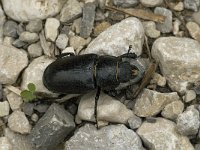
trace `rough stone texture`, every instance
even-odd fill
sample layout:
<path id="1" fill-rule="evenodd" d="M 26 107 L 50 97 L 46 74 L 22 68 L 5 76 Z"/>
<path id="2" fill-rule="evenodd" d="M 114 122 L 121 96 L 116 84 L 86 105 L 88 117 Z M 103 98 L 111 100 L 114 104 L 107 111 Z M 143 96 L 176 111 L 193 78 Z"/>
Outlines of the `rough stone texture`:
<path id="1" fill-rule="evenodd" d="M 94 3 L 86 3 L 83 8 L 83 16 L 82 18 L 80 32 L 80 36 L 84 38 L 88 38 L 92 32 L 92 31 L 94 24 L 95 14 L 96 4 Z"/>
<path id="2" fill-rule="evenodd" d="M 8 46 L 12 45 L 13 41 L 14 43 L 14 38 L 12 37 L 5 36 L 3 40 L 3 45 L 8 45 Z"/>
<path id="3" fill-rule="evenodd" d="M 104 21 L 104 22 L 97 24 L 94 29 L 94 36 L 97 36 L 111 26 L 112 25 L 108 22 Z"/>
<path id="4" fill-rule="evenodd" d="M 178 115 L 182 113 L 184 109 L 184 104 L 183 102 L 179 100 L 180 101 L 175 101 L 170 103 L 167 105 L 166 105 L 161 114 L 162 116 L 168 119 L 174 120 L 175 121 L 177 119 Z"/>
<path id="5" fill-rule="evenodd" d="M 78 36 L 80 34 L 80 30 L 81 26 L 82 18 L 77 18 L 79 19 L 74 20 L 72 26 L 71 27 L 72 31 L 74 31 Z"/>
<path id="6" fill-rule="evenodd" d="M 90 124 L 86 124 L 86 125 L 82 127 L 76 132 L 74 136 L 69 139 L 65 144 L 65 150 L 115 150 L 144 150 L 140 139 L 136 133 L 132 130 L 128 129 L 123 125 L 111 125 L 106 127 L 100 128 L 102 129 L 97 130 L 95 126 Z"/>
<path id="7" fill-rule="evenodd" d="M 161 5 L 163 2 L 163 0 L 140 0 L 140 3 L 146 7 L 153 7 Z"/>
<path id="8" fill-rule="evenodd" d="M 147 117 L 156 115 L 168 104 L 172 102 L 180 99 L 177 93 L 176 92 L 168 93 L 161 93 L 147 89 L 144 89 L 140 96 L 137 97 L 133 110 L 136 115 L 140 117 Z"/>
<path id="9" fill-rule="evenodd" d="M 31 20 L 40 19 L 45 19 L 49 17 L 54 16 L 59 13 L 65 2 L 65 0 L 44 0 L 40 1 L 32 0 L 14 0 L 16 1 L 10 0 L 2 0 L 3 7 L 6 14 L 11 18 L 17 21 L 22 22 L 26 22 Z"/>
<path id="10" fill-rule="evenodd" d="M 101 93 L 98 101 L 97 110 L 97 117 L 99 121 L 104 121 L 118 123 L 127 123 L 127 122 L 130 117 L 134 117 L 134 115 L 132 111 L 126 108 L 126 106 L 120 102 L 109 96 L 107 94 Z M 83 96 L 80 101 L 78 109 L 78 113 L 77 113 L 80 119 L 84 120 L 91 121 L 95 122 L 94 113 L 94 108 L 95 102 L 94 100 L 95 96 L 95 92 L 91 92 Z"/>
<path id="11" fill-rule="evenodd" d="M 196 135 L 198 132 L 199 127 L 200 123 L 199 118 L 200 120 L 199 115 L 199 111 L 197 109 L 193 108 L 190 108 L 188 109 L 181 114 L 178 115 L 177 122 L 177 130 L 183 135 L 189 136 L 190 135 Z"/>
<path id="12" fill-rule="evenodd" d="M 0 117 L 3 117 L 9 115 L 10 106 L 9 105 L 8 101 L 2 101 L 4 102 L 0 102 Z"/>
<path id="13" fill-rule="evenodd" d="M 200 28 L 198 24 L 194 22 L 188 22 L 186 25 L 187 28 L 191 37 L 195 39 L 200 42 Z"/>
<path id="14" fill-rule="evenodd" d="M 142 123 L 142 119 L 139 117 L 135 116 L 128 119 L 128 121 L 129 127 L 134 130 L 135 129 L 139 128 L 140 127 Z"/>
<path id="15" fill-rule="evenodd" d="M 45 69 L 48 65 L 54 61 L 54 60 L 49 58 L 45 56 L 40 56 L 42 57 L 39 57 L 33 60 L 26 69 L 23 74 L 22 82 L 21 87 L 23 89 L 27 89 L 27 85 L 30 83 L 31 83 L 35 84 L 36 88 L 36 92 L 41 92 L 43 93 L 52 95 L 52 93 L 55 97 L 55 94 L 54 94 L 45 88 L 42 81 L 43 73 Z"/>
<path id="16" fill-rule="evenodd" d="M 12 45 L 17 48 L 22 48 L 22 47 L 27 45 L 27 43 L 20 40 L 21 39 L 15 39 L 17 40 L 13 41 Z"/>
<path id="17" fill-rule="evenodd" d="M 193 90 L 187 90 L 184 97 L 184 101 L 187 103 L 188 102 L 190 102 L 196 99 L 196 92 Z"/>
<path id="18" fill-rule="evenodd" d="M 151 21 L 146 21 L 142 23 L 145 30 L 145 34 L 149 37 L 154 38 L 156 38 L 160 36 L 160 30 L 159 32 L 156 28 L 156 26 L 155 22 Z"/>
<path id="19" fill-rule="evenodd" d="M 33 58 L 41 56 L 43 52 L 43 50 L 41 46 L 40 42 L 32 44 L 28 47 L 28 52 L 29 56 Z"/>
<path id="20" fill-rule="evenodd" d="M 15 111 L 9 116 L 8 121 L 8 125 L 11 130 L 15 132 L 22 133 L 20 134 L 25 134 L 30 133 L 31 127 L 28 120 L 25 115 L 24 112 L 22 112 L 17 110 Z"/>
<path id="21" fill-rule="evenodd" d="M 200 150 L 200 144 L 195 144 L 195 150 Z"/>
<path id="22" fill-rule="evenodd" d="M 153 150 L 194 150 L 194 148 L 187 137 L 183 136 L 176 132 L 176 124 L 173 122 L 163 118 L 157 118 L 155 123 L 152 123 L 144 122 L 141 126 L 137 131 L 137 132 L 142 139 L 142 140 L 147 148 Z"/>
<path id="23" fill-rule="evenodd" d="M 172 8 L 176 11 L 183 11 L 184 9 L 184 3 L 183 2 L 179 2 L 173 5 L 172 3 Z"/>
<path id="24" fill-rule="evenodd" d="M 68 38 L 66 34 L 62 34 L 58 35 L 58 38 L 56 40 L 56 45 L 59 49 L 64 50 L 66 47 L 68 43 L 69 38 Z"/>
<path id="25" fill-rule="evenodd" d="M 72 47 L 68 47 L 66 48 L 62 51 L 62 55 L 64 53 L 74 53 L 75 54 L 74 48 Z"/>
<path id="26" fill-rule="evenodd" d="M 3 35 L 5 36 L 14 37 L 12 38 L 17 38 L 18 36 L 17 32 L 18 24 L 15 22 L 11 20 L 7 20 L 9 21 L 6 21 L 3 27 Z"/>
<path id="27" fill-rule="evenodd" d="M 42 20 L 38 19 L 34 20 L 29 21 L 29 22 L 26 26 L 26 30 L 30 32 L 36 32 L 37 33 L 41 31 L 43 26 L 42 24 Z"/>
<path id="28" fill-rule="evenodd" d="M 157 84 L 159 86 L 164 87 L 166 84 L 166 78 L 157 73 L 154 73 L 153 78 L 150 83 Z"/>
<path id="29" fill-rule="evenodd" d="M 26 32 L 22 32 L 19 37 L 20 40 L 22 41 L 30 44 L 35 42 L 39 40 L 39 37 L 37 33 L 33 33 L 25 31 Z"/>
<path id="30" fill-rule="evenodd" d="M 31 116 L 33 113 L 34 112 L 33 107 L 34 109 L 34 104 L 32 103 L 26 103 L 28 102 L 22 104 L 22 109 L 25 114 L 29 116 Z"/>
<path id="31" fill-rule="evenodd" d="M 154 13 L 158 14 L 163 15 L 166 17 L 164 23 L 157 23 L 156 25 L 157 29 L 163 33 L 167 33 L 171 32 L 173 27 L 172 26 L 172 14 L 171 10 L 161 7 L 157 7 L 154 9 Z"/>
<path id="32" fill-rule="evenodd" d="M 0 43 L 2 43 L 3 39 L 3 27 L 6 20 L 6 18 L 3 10 L 0 4 Z"/>
<path id="33" fill-rule="evenodd" d="M 69 113 L 63 108 L 59 105 L 54 103 L 54 104 L 51 105 L 45 114 L 37 123 L 31 132 L 29 138 L 30 138 L 32 143 L 36 149 L 43 149 L 54 150 L 54 149 L 59 143 L 63 142 L 64 138 L 75 128 L 74 120 L 73 116 Z"/>
<path id="34" fill-rule="evenodd" d="M 198 0 L 184 0 L 184 7 L 187 9 L 195 11 L 199 11 L 198 10 L 200 4 L 200 1 Z"/>
<path id="35" fill-rule="evenodd" d="M 200 11 L 197 12 L 192 14 L 192 17 L 197 24 L 200 25 Z"/>
<path id="36" fill-rule="evenodd" d="M 130 52 L 134 52 L 138 55 L 140 55 L 142 51 L 142 47 L 144 39 L 144 30 L 142 25 L 140 21 L 134 17 L 130 17 L 121 21 L 121 22 L 114 25 L 113 25 L 103 32 L 89 44 L 84 53 L 95 53 L 101 55 L 109 55 L 118 56 L 127 53 L 129 45 L 132 45 L 132 49 L 134 49 Z"/>
<path id="37" fill-rule="evenodd" d="M 163 75 L 165 76 L 170 87 L 173 91 L 177 91 L 183 93 L 186 91 L 187 86 L 189 82 L 193 83 L 200 80 L 200 46 L 199 42 L 196 41 L 188 38 L 168 37 L 163 37 L 158 39 L 154 42 L 154 43 L 152 47 L 152 54 L 153 58 L 157 60 L 159 63 L 160 68 Z"/>
<path id="38" fill-rule="evenodd" d="M 124 8 L 128 7 L 132 7 L 136 6 L 139 2 L 139 0 L 113 0 L 114 5 L 122 7 L 126 7 Z"/>
<path id="39" fill-rule="evenodd" d="M 0 44 L 0 79 L 0 83 L 5 84 L 12 84 L 16 81 L 18 76 L 23 69 L 28 65 L 28 59 L 27 54 L 25 51 L 21 50 L 18 49 L 10 46 L 2 45 Z"/>
<path id="40" fill-rule="evenodd" d="M 81 49 L 88 44 L 91 40 L 91 38 L 85 39 L 79 36 L 74 36 L 70 37 L 69 41 L 69 45 L 74 48 L 74 49 L 78 51 L 79 50 Z"/>
<path id="41" fill-rule="evenodd" d="M 182 33 L 184 32 L 180 31 L 180 29 L 181 21 L 179 19 L 175 19 L 173 22 L 173 34 L 177 36 L 178 36 Z"/>
<path id="42" fill-rule="evenodd" d="M 68 0 L 63 7 L 60 14 L 61 15 L 60 17 L 60 21 L 63 22 L 70 22 L 75 19 L 76 19 L 81 16 L 82 12 L 82 9 L 80 3 L 76 0 Z"/>
<path id="43" fill-rule="evenodd" d="M 13 111 L 21 108 L 21 106 L 23 102 L 22 97 L 12 92 L 10 93 L 6 96 L 11 108 Z"/>
<path id="44" fill-rule="evenodd" d="M 13 146 L 12 145 L 7 137 L 0 137 L 0 150 L 12 150 L 13 148 Z"/>
<path id="45" fill-rule="evenodd" d="M 58 34 L 58 29 L 60 25 L 59 19 L 58 21 L 56 18 L 49 18 L 46 20 L 45 27 L 45 33 L 46 39 L 52 41 L 53 43 L 56 39 Z"/>

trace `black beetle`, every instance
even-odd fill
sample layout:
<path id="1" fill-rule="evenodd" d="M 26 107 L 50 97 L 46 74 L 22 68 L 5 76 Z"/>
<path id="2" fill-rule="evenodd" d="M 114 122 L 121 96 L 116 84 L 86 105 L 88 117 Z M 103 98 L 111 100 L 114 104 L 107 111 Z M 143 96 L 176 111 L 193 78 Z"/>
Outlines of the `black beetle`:
<path id="1" fill-rule="evenodd" d="M 118 90 L 122 89 L 139 81 L 143 77 L 144 71 L 143 67 L 136 61 L 137 55 L 134 53 L 130 53 L 131 45 L 127 53 L 117 57 L 113 56 L 99 56 L 95 54 L 88 54 L 76 56 L 70 53 L 61 54 L 56 60 L 48 66 L 44 72 L 43 78 L 43 82 L 46 88 L 54 92 L 59 93 L 74 94 L 78 94 L 85 93 L 91 90 L 98 89 L 95 99 L 95 118 L 97 114 L 96 113 L 97 101 L 99 97 L 101 90 L 109 91 L 114 90 Z"/>

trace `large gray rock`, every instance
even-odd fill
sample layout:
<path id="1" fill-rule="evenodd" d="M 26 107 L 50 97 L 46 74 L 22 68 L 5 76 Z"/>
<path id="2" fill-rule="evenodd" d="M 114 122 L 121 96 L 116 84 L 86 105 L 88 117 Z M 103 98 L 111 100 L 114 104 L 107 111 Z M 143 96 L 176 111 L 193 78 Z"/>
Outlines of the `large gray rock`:
<path id="1" fill-rule="evenodd" d="M 0 43 L 2 43 L 3 39 L 3 27 L 6 20 L 6 18 L 3 10 L 0 4 Z"/>
<path id="2" fill-rule="evenodd" d="M 0 45 L 0 78 L 0 82 L 3 84 L 13 84 L 17 80 L 18 76 L 23 69 L 28 65 L 28 59 L 27 54 L 24 50 L 20 50 L 16 48 L 9 46 L 4 45 Z"/>
<path id="3" fill-rule="evenodd" d="M 147 148 L 151 150 L 194 150 L 194 148 L 187 137 L 185 136 L 183 136 L 176 132 L 176 124 L 173 122 L 166 119 L 161 118 L 157 118 L 155 123 L 144 122 L 141 126 L 137 131 L 137 132 L 142 139 L 142 140 Z"/>
<path id="4" fill-rule="evenodd" d="M 31 20 L 40 19 L 45 19 L 49 17 L 54 16 L 59 13 L 65 2 L 65 0 L 44 0 L 40 1 L 34 0 L 2 0 L 3 7 L 6 14 L 11 18 L 17 21 L 22 22 L 26 22 Z"/>
<path id="5" fill-rule="evenodd" d="M 160 68 L 162 73 L 166 78 L 171 89 L 179 92 L 184 93 L 186 90 L 189 82 L 193 82 L 198 81 L 200 80 L 200 46 L 199 42 L 196 41 L 188 38 L 168 37 L 164 37 L 157 39 L 154 43 L 152 47 L 152 54 L 153 58 L 157 60 L 159 63 Z"/>
<path id="6" fill-rule="evenodd" d="M 76 132 L 74 136 L 69 139 L 65 144 L 65 150 L 144 150 L 140 139 L 136 133 L 132 130 L 128 129 L 123 125 L 112 125 L 105 127 L 104 127 L 99 130 L 97 130 L 95 126 L 90 124 L 86 124 L 86 125 L 82 127 Z"/>
<path id="7" fill-rule="evenodd" d="M 129 45 L 132 45 L 132 48 L 131 52 L 135 52 L 139 56 L 142 52 L 142 47 L 144 39 L 144 30 L 142 25 L 140 21 L 134 17 L 130 17 L 121 21 L 121 22 L 114 25 L 110 27 L 103 32 L 89 44 L 84 53 L 94 53 L 102 55 L 109 55 L 118 56 L 128 52 Z"/>
<path id="8" fill-rule="evenodd" d="M 46 149 L 50 150 L 54 150 L 57 145 L 62 142 L 63 142 L 64 138 L 73 130 L 74 130 L 75 126 L 74 119 L 72 115 L 63 108 L 57 104 L 56 105 L 55 103 L 51 105 L 45 114 L 37 123 L 31 132 L 29 138 L 30 138 L 32 143 L 35 147 L 37 149 L 46 150 Z"/>

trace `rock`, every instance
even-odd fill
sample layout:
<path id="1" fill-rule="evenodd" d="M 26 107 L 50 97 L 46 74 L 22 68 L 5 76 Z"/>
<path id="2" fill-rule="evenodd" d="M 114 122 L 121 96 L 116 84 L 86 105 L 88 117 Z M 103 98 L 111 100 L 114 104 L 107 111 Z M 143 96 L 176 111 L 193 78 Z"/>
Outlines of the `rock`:
<path id="1" fill-rule="evenodd" d="M 72 115 L 76 115 L 78 108 L 78 106 L 73 103 L 70 103 L 65 106 L 65 107 Z"/>
<path id="2" fill-rule="evenodd" d="M 33 112 L 34 112 L 33 107 L 34 109 L 34 104 L 33 103 L 29 103 L 25 102 L 24 104 L 23 102 L 22 109 L 23 111 L 26 115 L 31 116 L 32 116 Z"/>
<path id="3" fill-rule="evenodd" d="M 183 11 L 184 9 L 184 3 L 183 2 L 179 2 L 175 4 L 173 3 L 171 3 L 172 7 L 173 10 L 178 11 Z"/>
<path id="4" fill-rule="evenodd" d="M 21 86 L 21 89 L 27 89 L 27 86 L 29 83 L 33 83 L 36 87 L 36 92 L 45 93 L 45 94 L 54 96 L 57 94 L 54 94 L 45 88 L 42 81 L 43 73 L 45 69 L 48 65 L 54 61 L 54 60 L 49 58 L 45 56 L 41 56 L 33 60 L 25 70 L 23 74 Z"/>
<path id="5" fill-rule="evenodd" d="M 39 118 L 37 114 L 33 113 L 35 114 L 32 114 L 31 119 L 32 121 L 37 122 Z"/>
<path id="6" fill-rule="evenodd" d="M 177 120 L 177 130 L 183 135 L 189 136 L 190 135 L 196 135 L 198 132 L 199 127 L 200 123 L 199 118 L 200 120 L 199 115 L 199 111 L 197 109 L 193 108 L 189 109 L 188 109 L 182 113 L 178 115 Z"/>
<path id="7" fill-rule="evenodd" d="M 0 137 L 0 149 L 3 150 L 12 150 L 13 148 L 13 147 L 8 138 L 6 137 Z"/>
<path id="8" fill-rule="evenodd" d="M 0 102 L 0 117 L 3 117 L 9 115 L 10 107 L 9 108 L 9 103 L 6 101 L 2 101 L 4 102 Z"/>
<path id="9" fill-rule="evenodd" d="M 113 25 L 103 32 L 89 44 L 84 53 L 95 53 L 101 55 L 109 55 L 118 56 L 127 53 L 129 45 L 132 45 L 132 49 L 135 51 L 130 51 L 135 53 L 138 55 L 140 55 L 142 51 L 142 47 L 144 39 L 144 30 L 142 25 L 140 21 L 134 17 L 130 17 L 121 21 L 121 22 L 114 25 Z"/>
<path id="10" fill-rule="evenodd" d="M 28 52 L 29 56 L 33 58 L 41 56 L 43 52 L 43 50 L 39 41 L 38 43 L 36 43 L 29 45 L 28 50 Z"/>
<path id="11" fill-rule="evenodd" d="M 104 22 L 97 24 L 94 29 L 94 36 L 97 36 L 111 26 L 112 25 L 108 22 L 104 21 Z"/>
<path id="12" fill-rule="evenodd" d="M 151 81 L 152 84 L 157 84 L 159 86 L 164 87 L 166 84 L 166 78 L 157 73 L 154 73 L 153 78 Z"/>
<path id="13" fill-rule="evenodd" d="M 194 22 L 188 22 L 186 25 L 187 28 L 190 34 L 190 36 L 200 42 L 200 28 L 198 24 Z"/>
<path id="14" fill-rule="evenodd" d="M 74 53 L 75 54 L 74 48 L 72 47 L 68 47 L 66 48 L 62 51 L 62 55 L 64 53 Z"/>
<path id="15" fill-rule="evenodd" d="M 3 39 L 3 30 L 4 24 L 6 20 L 6 18 L 3 10 L 0 4 L 0 43 L 2 43 Z"/>
<path id="16" fill-rule="evenodd" d="M 193 12 L 192 17 L 197 24 L 200 25 L 200 11 L 194 13 Z"/>
<path id="17" fill-rule="evenodd" d="M 58 21 L 56 18 L 49 18 L 46 20 L 45 27 L 45 35 L 47 40 L 54 42 L 56 40 L 58 33 L 58 29 L 60 25 L 59 19 Z"/>
<path id="18" fill-rule="evenodd" d="M 177 36 L 182 32 L 180 31 L 179 30 L 180 27 L 179 26 L 181 25 L 181 21 L 179 19 L 175 19 L 175 21 L 173 23 L 173 34 Z"/>
<path id="19" fill-rule="evenodd" d="M 56 41 L 56 45 L 59 49 L 64 50 L 68 44 L 68 41 L 69 39 L 66 34 L 60 34 L 57 39 Z"/>
<path id="20" fill-rule="evenodd" d="M 174 121 L 177 119 L 178 115 L 182 113 L 184 109 L 184 103 L 182 101 L 178 100 L 179 101 L 174 101 L 166 105 L 164 109 L 162 111 L 161 115 L 166 118 Z"/>
<path id="21" fill-rule="evenodd" d="M 196 94 L 194 90 L 187 90 L 185 94 L 184 101 L 187 103 L 192 101 L 196 99 Z"/>
<path id="22" fill-rule="evenodd" d="M 171 32 L 173 27 L 172 26 L 172 14 L 171 10 L 161 7 L 156 7 L 154 11 L 155 14 L 159 14 L 164 16 L 166 17 L 164 23 L 158 23 L 156 24 L 156 28 L 163 33 L 169 33 Z"/>
<path id="23" fill-rule="evenodd" d="M 9 21 L 6 21 L 3 27 L 3 35 L 5 36 L 14 37 L 12 38 L 17 38 L 18 36 L 17 32 L 18 24 L 15 22 L 11 20 L 7 20 Z"/>
<path id="24" fill-rule="evenodd" d="M 12 37 L 5 36 L 3 40 L 3 45 L 11 46 L 15 39 Z"/>
<path id="25" fill-rule="evenodd" d="M 142 23 L 144 24 L 143 25 L 145 32 L 146 35 L 151 38 L 156 38 L 160 36 L 160 30 L 159 32 L 156 28 L 156 26 L 155 22 L 151 21 L 146 21 Z"/>
<path id="26" fill-rule="evenodd" d="M 130 117 L 134 117 L 134 115 L 132 111 L 126 108 L 126 106 L 120 102 L 109 96 L 107 94 L 101 93 L 98 101 L 97 110 L 97 117 L 99 121 L 104 121 L 118 123 L 122 123 L 126 124 L 128 120 Z M 78 109 L 78 113 L 77 113 L 80 119 L 84 120 L 91 121 L 95 122 L 94 114 L 94 110 L 95 100 L 94 102 L 95 94 L 96 94 L 94 91 L 83 96 L 80 101 Z"/>
<path id="27" fill-rule="evenodd" d="M 142 144 L 140 139 L 137 134 L 133 131 L 127 128 L 123 125 L 112 125 L 104 127 L 99 130 L 97 130 L 95 126 L 90 124 L 86 124 L 77 131 L 65 144 L 65 150 L 86 150 L 90 149 L 99 150 L 126 150 L 143 150 Z"/>
<path id="28" fill-rule="evenodd" d="M 39 40 L 39 37 L 37 33 L 33 33 L 25 31 L 26 32 L 22 32 L 19 37 L 20 40 L 22 41 L 30 44 L 35 42 Z"/>
<path id="29" fill-rule="evenodd" d="M 128 7 L 132 7 L 136 6 L 139 2 L 139 0 L 113 0 L 114 5 L 127 8 Z"/>
<path id="30" fill-rule="evenodd" d="M 147 89 L 144 89 L 140 96 L 137 97 L 133 110 L 136 115 L 140 117 L 148 117 L 156 115 L 168 104 L 172 102 L 180 99 L 177 93 L 176 92 L 168 93 L 161 93 Z"/>
<path id="31" fill-rule="evenodd" d="M 68 0 L 63 7 L 60 14 L 60 21 L 63 22 L 71 22 L 71 21 L 76 19 L 81 16 L 82 12 L 82 9 L 80 3 L 76 0 Z"/>
<path id="32" fill-rule="evenodd" d="M 129 118 L 128 121 L 129 127 L 134 130 L 140 127 L 142 123 L 142 119 L 136 116 Z"/>
<path id="33" fill-rule="evenodd" d="M 153 58 L 160 62 L 159 65 L 162 73 L 167 80 L 169 86 L 173 91 L 177 91 L 183 94 L 186 90 L 189 82 L 193 83 L 200 80 L 200 67 L 198 67 L 200 63 L 200 44 L 196 41 L 188 38 L 168 37 L 163 37 L 158 39 L 153 43 L 152 50 L 152 54 Z"/>
<path id="34" fill-rule="evenodd" d="M 155 7 L 161 5 L 163 2 L 163 0 L 140 0 L 140 3 L 146 7 Z"/>
<path id="35" fill-rule="evenodd" d="M 73 47 L 76 51 L 77 49 L 80 50 L 85 46 L 91 41 L 91 38 L 85 39 L 79 36 L 72 36 L 71 38 L 70 36 L 69 43 L 70 47 Z"/>
<path id="36" fill-rule="evenodd" d="M 24 0 L 15 0 L 17 1 L 9 0 L 2 0 L 2 4 L 5 12 L 8 16 L 14 20 L 21 22 L 27 22 L 31 20 L 39 19 L 42 20 L 52 16 L 54 16 L 59 13 L 65 2 L 65 0 L 47 0 L 39 1 L 31 0 L 24 2 Z"/>
<path id="37" fill-rule="evenodd" d="M 20 23 L 19 22 L 17 30 L 17 34 L 20 35 L 21 33 L 26 31 L 25 28 L 24 24 L 22 23 L 24 22 Z"/>
<path id="38" fill-rule="evenodd" d="M 156 150 L 170 150 L 168 149 L 175 150 L 194 150 L 194 148 L 187 137 L 181 135 L 176 132 L 176 124 L 173 122 L 163 118 L 157 118 L 155 123 L 152 123 L 144 122 L 141 126 L 137 131 L 137 132 L 141 138 L 147 148 L 147 149 Z"/>
<path id="39" fill-rule="evenodd" d="M 31 132 L 29 136 L 30 140 L 31 138 L 32 146 L 33 144 L 36 149 L 47 149 L 51 150 L 55 148 L 59 143 L 63 142 L 64 138 L 73 130 L 74 130 L 75 127 L 74 120 L 73 116 L 69 113 L 63 108 L 59 105 L 54 103 L 54 104 L 51 105 L 45 114 L 37 123 Z"/>
<path id="40" fill-rule="evenodd" d="M 49 107 L 49 105 L 45 104 L 40 104 L 35 106 L 34 105 L 34 110 L 38 111 L 40 113 L 45 113 Z"/>
<path id="41" fill-rule="evenodd" d="M 199 150 L 200 148 L 200 144 L 195 144 L 195 150 Z"/>
<path id="42" fill-rule="evenodd" d="M 99 9 L 97 8 L 96 10 L 95 21 L 104 21 L 106 17 L 102 10 L 103 9 Z M 100 5 L 99 6 L 100 8 Z"/>
<path id="43" fill-rule="evenodd" d="M 27 43 L 20 40 L 21 39 L 15 39 L 17 40 L 13 41 L 12 45 L 17 48 L 21 48 L 27 45 Z"/>
<path id="44" fill-rule="evenodd" d="M 198 8 L 200 4 L 200 1 L 198 0 L 184 0 L 184 7 L 187 9 L 195 11 L 198 11 Z"/>
<path id="45" fill-rule="evenodd" d="M 23 102 L 22 97 L 21 97 L 18 95 L 12 92 L 7 95 L 7 99 L 9 103 L 12 110 L 14 111 L 15 110 L 19 110 L 20 109 Z"/>
<path id="46" fill-rule="evenodd" d="M 92 31 L 94 24 L 95 14 L 96 4 L 94 3 L 86 3 L 83 8 L 83 16 L 82 18 L 80 32 L 80 36 L 84 38 L 88 38 L 92 32 Z"/>
<path id="47" fill-rule="evenodd" d="M 73 29 L 73 24 L 72 26 L 64 25 L 60 30 L 60 34 L 64 34 L 69 35 L 69 33 L 71 30 L 72 27 Z M 80 27 L 79 26 L 79 28 L 80 28 Z"/>
<path id="48" fill-rule="evenodd" d="M 0 79 L 0 83 L 5 84 L 13 84 L 17 80 L 18 76 L 23 69 L 28 65 L 28 59 L 27 54 L 24 50 L 20 50 L 16 48 L 10 46 L 2 45 L 0 44 Z"/>
<path id="49" fill-rule="evenodd" d="M 28 120 L 25 115 L 24 112 L 22 112 L 17 110 L 15 111 L 9 116 L 8 121 L 8 125 L 11 130 L 15 132 L 22 133 L 20 134 L 25 134 L 30 133 L 31 127 Z"/>
<path id="50" fill-rule="evenodd" d="M 34 32 L 38 33 L 42 30 L 43 24 L 42 25 L 42 20 L 38 19 L 34 20 L 29 21 L 29 22 L 26 26 L 26 30 L 30 32 Z"/>
<path id="51" fill-rule="evenodd" d="M 80 32 L 81 28 L 80 30 L 81 26 L 82 18 L 77 18 L 79 19 L 74 20 L 72 26 L 71 25 L 72 32 L 73 30 L 76 34 L 80 34 Z"/>

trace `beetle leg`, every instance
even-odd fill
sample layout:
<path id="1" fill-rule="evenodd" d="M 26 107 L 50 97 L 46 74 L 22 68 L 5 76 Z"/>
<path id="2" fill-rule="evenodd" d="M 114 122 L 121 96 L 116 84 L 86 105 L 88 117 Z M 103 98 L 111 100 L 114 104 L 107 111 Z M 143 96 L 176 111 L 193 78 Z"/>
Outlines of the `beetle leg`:
<path id="1" fill-rule="evenodd" d="M 98 86 L 97 91 L 95 98 L 95 102 L 94 113 L 94 115 L 97 127 L 98 130 L 98 125 L 97 112 L 98 99 L 99 99 L 101 88 L 99 87 Z"/>
<path id="2" fill-rule="evenodd" d="M 57 58 L 62 58 L 68 56 L 74 56 L 74 53 L 69 53 L 71 52 L 67 53 L 63 53 L 59 55 L 56 55 Z"/>

